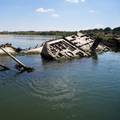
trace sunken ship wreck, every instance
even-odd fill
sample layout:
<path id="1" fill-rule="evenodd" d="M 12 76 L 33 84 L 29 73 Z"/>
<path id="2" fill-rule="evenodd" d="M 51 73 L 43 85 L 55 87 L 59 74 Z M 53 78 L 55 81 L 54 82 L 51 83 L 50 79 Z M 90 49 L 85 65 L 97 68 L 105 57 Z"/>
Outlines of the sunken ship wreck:
<path id="1" fill-rule="evenodd" d="M 4 45 L 0 45 L 0 56 L 4 55 L 8 55 L 9 56 L 17 63 L 14 67 L 20 71 L 25 71 L 29 72 L 33 71 L 33 68 L 27 66 L 20 61 L 14 56 L 12 55 L 21 54 L 26 54 L 24 55 L 33 54 L 37 54 L 35 53 L 41 54 L 42 57 L 47 60 L 56 60 L 58 61 L 63 60 L 67 60 L 75 58 L 90 57 L 95 56 L 98 54 L 109 50 L 107 46 L 108 45 L 103 44 L 100 39 L 92 39 L 89 37 L 81 33 L 77 33 L 77 34 L 65 37 L 59 38 L 61 39 L 56 39 L 47 41 L 41 45 L 41 46 L 30 49 L 25 49 L 25 50 L 20 48 L 16 48 L 11 45 L 13 44 L 8 44 L 8 43 Z M 0 65 L 0 71 L 9 70 L 9 68 L 3 65 Z"/>
<path id="2" fill-rule="evenodd" d="M 66 37 L 60 38 L 62 39 L 51 40 L 44 43 L 41 53 L 41 55 L 44 59 L 51 60 L 62 60 L 75 58 L 88 57 L 92 56 L 94 52 L 95 53 L 100 53 L 106 50 L 107 48 L 107 47 L 101 44 L 99 40 L 94 40 L 87 36 L 81 33 L 76 33 L 78 34 Z"/>

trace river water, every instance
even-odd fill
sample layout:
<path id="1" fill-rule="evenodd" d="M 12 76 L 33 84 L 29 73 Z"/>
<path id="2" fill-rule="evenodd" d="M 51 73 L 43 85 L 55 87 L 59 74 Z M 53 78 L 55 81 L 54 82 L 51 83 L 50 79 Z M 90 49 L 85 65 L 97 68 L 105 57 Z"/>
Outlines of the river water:
<path id="1" fill-rule="evenodd" d="M 14 68 L 15 63 L 8 57 L 0 57 L 0 64 L 4 64 L 12 69 L 8 71 L 0 72 L 0 120 L 7 120 L 9 119 L 14 120 L 73 120 L 120 120 L 120 53 L 107 52 L 103 54 L 99 55 L 97 61 L 91 58 L 75 59 L 71 61 L 61 62 L 51 62 L 43 61 L 40 55 L 18 56 L 16 57 L 19 59 L 29 66 L 30 66 L 35 68 L 34 72 L 30 73 L 25 73 L 27 72 L 21 73 L 17 72 Z M 52 36 L 4 36 L 0 36 L 0 42 L 1 44 L 6 42 L 13 43 L 14 46 L 23 48 L 36 46 L 34 45 L 38 44 L 42 44 L 44 41 L 52 38 Z"/>

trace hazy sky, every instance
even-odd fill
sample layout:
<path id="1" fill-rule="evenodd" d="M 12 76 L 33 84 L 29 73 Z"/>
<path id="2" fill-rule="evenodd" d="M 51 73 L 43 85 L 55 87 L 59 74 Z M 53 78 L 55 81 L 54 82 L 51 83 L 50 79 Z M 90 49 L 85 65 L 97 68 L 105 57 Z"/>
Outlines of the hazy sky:
<path id="1" fill-rule="evenodd" d="M 94 28 L 107 27 L 105 26 L 115 27 L 120 26 L 120 0 L 0 0 L 0 31 L 7 30 L 11 31 L 18 30 L 69 30 L 76 30 Z"/>

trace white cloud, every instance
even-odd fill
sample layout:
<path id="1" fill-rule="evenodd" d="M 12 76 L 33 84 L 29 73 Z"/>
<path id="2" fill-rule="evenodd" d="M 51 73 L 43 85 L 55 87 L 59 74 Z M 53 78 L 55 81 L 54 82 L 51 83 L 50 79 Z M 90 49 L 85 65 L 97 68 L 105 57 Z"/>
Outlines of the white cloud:
<path id="1" fill-rule="evenodd" d="M 81 2 L 85 2 L 85 0 L 81 0 Z"/>
<path id="2" fill-rule="evenodd" d="M 41 8 L 37 8 L 35 11 L 38 13 L 50 13 L 56 11 L 53 9 L 49 9 Z"/>
<path id="3" fill-rule="evenodd" d="M 66 0 L 66 2 L 75 3 L 79 3 L 81 1 L 81 2 L 85 2 L 85 0 L 70 0 Z"/>
<path id="4" fill-rule="evenodd" d="M 89 10 L 89 13 L 96 13 L 96 11 L 94 10 Z"/>
<path id="5" fill-rule="evenodd" d="M 54 13 L 53 12 L 52 17 L 57 17 L 55 18 L 59 17 L 59 14 L 55 13 Z"/>
<path id="6" fill-rule="evenodd" d="M 37 8 L 35 11 L 38 13 L 43 14 L 47 14 L 53 17 L 57 17 L 55 18 L 59 17 L 59 13 L 58 15 L 54 9 L 47 9 L 40 7 L 42 8 Z"/>

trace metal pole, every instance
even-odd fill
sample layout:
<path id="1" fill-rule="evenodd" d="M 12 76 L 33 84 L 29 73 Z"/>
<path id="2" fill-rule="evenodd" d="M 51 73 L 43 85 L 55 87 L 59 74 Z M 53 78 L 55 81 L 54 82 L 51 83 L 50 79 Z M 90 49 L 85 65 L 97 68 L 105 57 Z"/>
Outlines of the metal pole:
<path id="1" fill-rule="evenodd" d="M 5 48 L 0 47 L 1 51 L 2 50 L 15 61 L 20 65 L 22 65 L 20 66 L 24 68 L 24 70 L 28 71 L 32 71 L 34 69 L 29 67 L 28 67 L 25 65 L 20 61 L 11 54 L 4 49 Z"/>

